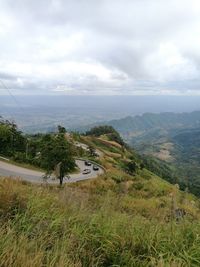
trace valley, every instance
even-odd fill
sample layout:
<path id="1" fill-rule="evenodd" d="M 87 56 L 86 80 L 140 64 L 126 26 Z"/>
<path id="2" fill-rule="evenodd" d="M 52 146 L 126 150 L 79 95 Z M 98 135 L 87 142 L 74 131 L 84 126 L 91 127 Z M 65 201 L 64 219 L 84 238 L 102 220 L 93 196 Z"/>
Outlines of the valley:
<path id="1" fill-rule="evenodd" d="M 156 164 L 162 166 L 164 171 L 166 165 L 168 170 L 163 172 L 163 177 L 169 181 L 177 183 L 181 186 L 182 189 L 186 189 L 199 196 L 200 194 L 200 115 L 200 111 L 189 113 L 171 113 L 151 114 L 151 113 L 140 115 L 142 116 L 128 117 L 123 119 L 107 122 L 107 124 L 112 126 L 119 131 L 121 135 L 128 144 L 133 147 L 142 155 L 146 157 L 149 163 L 155 161 L 155 159 L 159 159 Z M 161 175 L 161 170 L 158 170 L 159 175 Z M 151 169 L 155 171 L 154 167 Z"/>

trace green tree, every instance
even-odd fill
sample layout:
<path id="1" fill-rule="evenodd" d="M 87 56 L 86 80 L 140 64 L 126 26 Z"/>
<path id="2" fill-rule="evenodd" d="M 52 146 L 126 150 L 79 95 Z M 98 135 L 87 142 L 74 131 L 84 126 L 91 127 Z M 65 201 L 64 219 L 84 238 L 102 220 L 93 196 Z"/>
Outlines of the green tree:
<path id="1" fill-rule="evenodd" d="M 26 138 L 22 135 L 21 131 L 19 131 L 15 123 L 11 122 L 7 120 L 2 120 L 4 119 L 0 118 L 0 153 L 6 156 L 14 156 L 16 152 L 24 153 L 25 151 L 26 142 Z"/>
<path id="2" fill-rule="evenodd" d="M 0 124 L 0 153 L 4 155 L 8 155 L 11 150 L 11 146 L 12 134 L 10 129 L 8 125 L 2 124 Z"/>
<path id="3" fill-rule="evenodd" d="M 136 162 L 135 161 L 131 161 L 126 164 L 126 169 L 129 174 L 135 174 L 137 170 L 138 167 Z"/>
<path id="4" fill-rule="evenodd" d="M 95 148 L 94 147 L 90 145 L 88 148 L 89 152 L 92 157 L 95 157 L 97 155 L 96 152 Z"/>
<path id="5" fill-rule="evenodd" d="M 64 176 L 69 173 L 69 172 L 75 168 L 75 162 L 72 156 L 71 147 L 69 142 L 65 139 L 64 134 L 59 133 L 61 134 L 54 135 L 50 135 L 50 134 L 45 135 L 42 141 L 41 154 L 41 164 L 44 169 L 45 169 L 47 174 L 51 174 L 58 167 L 59 171 L 58 177 L 60 181 L 60 185 L 62 185 Z"/>
<path id="6" fill-rule="evenodd" d="M 66 133 L 66 131 L 65 127 L 64 127 L 60 125 L 58 125 L 58 132 L 61 133 Z"/>

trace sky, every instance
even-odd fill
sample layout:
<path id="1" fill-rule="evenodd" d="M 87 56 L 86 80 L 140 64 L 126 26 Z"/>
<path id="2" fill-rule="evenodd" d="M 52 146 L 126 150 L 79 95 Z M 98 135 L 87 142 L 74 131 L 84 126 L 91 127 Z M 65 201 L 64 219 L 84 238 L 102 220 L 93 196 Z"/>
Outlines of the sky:
<path id="1" fill-rule="evenodd" d="M 82 95 L 200 95 L 200 0 L 194 0 L 80 0 L 0 0 L 0 94 L 6 93 L 6 86 L 12 94 L 30 95 L 51 94 Z"/>

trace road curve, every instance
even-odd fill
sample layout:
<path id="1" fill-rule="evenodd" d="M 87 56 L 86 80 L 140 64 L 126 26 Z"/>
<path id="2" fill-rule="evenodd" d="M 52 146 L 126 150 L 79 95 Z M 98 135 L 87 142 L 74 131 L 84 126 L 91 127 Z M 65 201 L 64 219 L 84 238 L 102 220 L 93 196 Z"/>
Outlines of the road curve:
<path id="1" fill-rule="evenodd" d="M 46 182 L 49 184 L 57 184 L 59 183 L 58 179 L 55 178 L 55 176 L 51 176 L 48 180 L 44 181 L 43 177 L 44 173 L 42 172 L 37 171 L 24 168 L 2 161 L 0 161 L 0 176 L 4 177 L 19 178 L 26 181 L 33 183 L 42 183 Z M 75 174 L 71 174 L 69 178 L 65 177 L 63 181 L 63 183 L 69 183 L 90 179 L 95 178 L 100 175 L 104 173 L 104 171 L 101 167 L 97 172 L 93 170 L 92 166 L 85 166 L 85 164 L 83 160 L 76 160 L 76 163 L 80 170 L 80 172 Z M 87 168 L 91 170 L 92 171 L 88 174 L 82 174 L 83 170 Z"/>

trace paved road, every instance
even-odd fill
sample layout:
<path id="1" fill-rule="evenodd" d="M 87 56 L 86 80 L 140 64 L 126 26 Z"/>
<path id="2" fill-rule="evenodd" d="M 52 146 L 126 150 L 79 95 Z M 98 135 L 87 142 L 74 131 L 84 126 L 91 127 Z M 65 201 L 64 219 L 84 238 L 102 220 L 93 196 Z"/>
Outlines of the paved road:
<path id="1" fill-rule="evenodd" d="M 45 174 L 41 172 L 28 169 L 13 165 L 6 162 L 0 161 L 0 176 L 16 178 L 20 178 L 29 182 L 36 183 L 43 183 L 44 181 L 45 180 L 41 177 Z M 83 160 L 76 160 L 76 163 L 80 170 L 80 172 L 76 174 L 71 174 L 69 180 L 68 178 L 64 178 L 64 183 L 76 182 L 78 181 L 85 180 L 93 178 L 95 178 L 99 175 L 104 173 L 104 170 L 100 167 L 98 171 L 94 171 L 91 166 L 85 166 L 85 164 Z M 59 180 L 52 176 L 47 181 L 48 183 L 53 184 L 58 184 Z M 82 173 L 85 168 L 90 169 L 92 173 L 86 174 L 82 174 Z"/>

